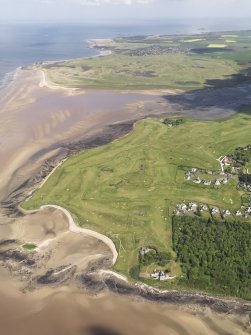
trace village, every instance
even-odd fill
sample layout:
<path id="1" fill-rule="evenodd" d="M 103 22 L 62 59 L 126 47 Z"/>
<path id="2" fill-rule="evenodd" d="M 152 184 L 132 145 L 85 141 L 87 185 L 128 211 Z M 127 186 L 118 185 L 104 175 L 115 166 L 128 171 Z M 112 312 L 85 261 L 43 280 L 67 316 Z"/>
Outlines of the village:
<path id="1" fill-rule="evenodd" d="M 217 207 L 211 207 L 205 204 L 193 202 L 186 203 L 185 201 L 177 205 L 174 214 L 177 215 L 195 215 L 202 216 L 206 213 L 203 217 L 208 217 L 224 219 L 228 217 L 236 218 L 249 219 L 251 218 L 251 184 L 248 178 L 249 175 L 248 170 L 245 166 L 249 160 L 251 145 L 247 145 L 246 147 L 237 148 L 233 154 L 225 156 L 221 156 L 218 160 L 221 168 L 219 171 L 207 170 L 199 169 L 195 167 L 185 172 L 185 180 L 190 181 L 196 184 L 201 184 L 205 186 L 221 187 L 229 183 L 231 179 L 236 179 L 237 183 L 237 189 L 242 189 L 249 193 L 247 206 L 243 206 L 239 209 L 234 211 L 227 209 L 221 209 Z M 246 178 L 242 178 L 242 176 L 246 176 Z"/>
<path id="2" fill-rule="evenodd" d="M 179 205 L 178 203 L 172 215 L 181 216 L 200 217 L 205 219 L 231 221 L 238 219 L 243 220 L 251 220 L 251 184 L 248 178 L 242 180 L 241 176 L 245 175 L 250 176 L 248 170 L 245 166 L 249 161 L 251 145 L 241 148 L 237 148 L 233 155 L 222 156 L 217 160 L 220 164 L 220 169 L 216 171 L 214 170 L 205 170 L 194 167 L 186 171 L 185 172 L 185 180 L 206 187 L 211 187 L 217 189 L 226 185 L 232 180 L 236 180 L 236 189 L 243 190 L 249 193 L 248 198 L 248 202 L 239 209 L 230 209 L 226 208 L 222 209 L 216 206 L 212 206 L 208 204 L 200 202 L 183 200 Z M 175 279 L 176 275 L 172 273 L 170 265 L 173 261 L 172 257 L 166 253 L 159 253 L 155 247 L 141 247 L 139 251 L 139 263 L 141 267 L 140 277 L 146 279 L 150 279 L 158 281 L 165 281 Z M 161 121 L 169 127 L 177 126 L 184 121 L 181 119 L 166 119 Z"/>
<path id="3" fill-rule="evenodd" d="M 226 185 L 230 180 L 232 178 L 238 176 L 233 176 L 233 174 L 223 171 L 219 171 L 203 170 L 195 168 L 192 168 L 192 169 L 186 172 L 185 175 L 185 179 L 188 181 L 194 182 L 196 184 L 202 184 L 206 186 L 213 186 L 213 185 L 217 186 Z"/>
<path id="4" fill-rule="evenodd" d="M 140 48 L 133 50 L 132 49 L 129 53 L 130 56 L 153 56 L 151 55 L 159 56 L 165 54 L 178 54 L 176 53 L 183 54 L 189 54 L 191 49 L 178 46 L 168 46 L 168 47 L 157 45 L 151 45 L 151 46 L 144 48 Z"/>
<path id="5" fill-rule="evenodd" d="M 205 204 L 200 204 L 195 202 L 191 202 L 187 203 L 183 202 L 183 203 L 177 205 L 176 209 L 174 210 L 174 214 L 177 215 L 184 215 L 195 216 L 193 215 L 204 216 L 201 214 L 205 213 L 208 215 L 203 217 L 210 217 L 219 218 L 223 219 L 231 216 L 240 218 L 247 219 L 251 218 L 251 205 L 247 207 L 244 206 L 239 210 L 232 211 L 228 209 L 223 209 L 223 210 L 217 207 L 211 207 Z"/>

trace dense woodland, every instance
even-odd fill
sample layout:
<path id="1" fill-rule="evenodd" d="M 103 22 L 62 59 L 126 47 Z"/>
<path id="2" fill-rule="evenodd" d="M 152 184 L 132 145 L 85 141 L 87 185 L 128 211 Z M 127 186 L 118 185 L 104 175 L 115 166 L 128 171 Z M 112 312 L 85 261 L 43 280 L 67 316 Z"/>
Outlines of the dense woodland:
<path id="1" fill-rule="evenodd" d="M 173 217 L 173 244 L 183 268 L 186 277 L 185 281 L 191 287 L 198 288 L 208 291 L 251 299 L 251 227 L 250 223 L 238 222 L 226 222 L 206 221 L 200 218 L 180 217 Z"/>
<path id="2" fill-rule="evenodd" d="M 163 267 L 164 266 L 172 259 L 171 254 L 172 253 L 166 252 L 160 252 L 152 250 L 152 251 L 149 252 L 143 255 L 141 254 L 139 254 L 139 264 L 144 266 L 149 265 L 154 263 L 158 265 Z"/>
<path id="3" fill-rule="evenodd" d="M 241 165 L 245 166 L 250 160 L 250 155 L 251 157 L 250 150 L 244 150 L 244 148 L 237 148 L 233 154 L 231 156 L 235 162 L 239 163 Z"/>
<path id="4" fill-rule="evenodd" d="M 241 174 L 239 177 L 240 182 L 246 183 L 247 184 L 251 184 L 251 174 Z"/>
<path id="5" fill-rule="evenodd" d="M 176 119 L 165 118 L 163 122 L 165 125 L 172 126 L 177 126 L 182 124 L 183 122 L 184 124 L 184 119 L 180 118 Z"/>

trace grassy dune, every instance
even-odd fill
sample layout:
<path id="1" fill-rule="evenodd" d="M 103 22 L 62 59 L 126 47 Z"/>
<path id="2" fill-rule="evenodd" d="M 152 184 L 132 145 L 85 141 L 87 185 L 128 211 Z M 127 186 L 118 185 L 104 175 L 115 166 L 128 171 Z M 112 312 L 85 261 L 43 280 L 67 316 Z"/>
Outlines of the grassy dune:
<path id="1" fill-rule="evenodd" d="M 127 89 L 159 89 L 170 88 L 174 89 L 195 88 L 200 88 L 204 86 L 207 80 L 214 79 L 223 79 L 227 76 L 238 72 L 239 68 L 234 62 L 230 60 L 206 59 L 202 57 L 179 54 L 175 55 L 171 54 L 166 55 L 141 57 L 117 54 L 89 59 L 74 60 L 65 63 L 64 66 L 51 68 L 47 72 L 48 78 L 57 84 L 69 87 L 98 88 Z"/>
<path id="2" fill-rule="evenodd" d="M 237 114 L 231 118 L 223 121 L 203 121 L 186 120 L 183 124 L 176 127 L 169 128 L 157 119 L 147 119 L 137 123 L 134 130 L 127 136 L 110 144 L 86 151 L 68 159 L 63 165 L 58 168 L 41 189 L 37 190 L 31 199 L 21 205 L 27 209 L 33 209 L 45 204 L 58 204 L 70 210 L 74 215 L 79 224 L 105 234 L 113 239 L 119 252 L 119 257 L 115 266 L 116 270 L 128 275 L 129 271 L 137 262 L 138 251 L 141 246 L 154 245 L 160 250 L 172 251 L 172 214 L 176 205 L 184 200 L 202 202 L 212 206 L 231 209 L 239 209 L 241 205 L 241 192 L 236 190 L 237 181 L 233 181 L 223 187 L 197 185 L 184 179 L 183 169 L 195 167 L 206 169 L 220 169 L 219 163 L 216 159 L 220 156 L 232 152 L 237 146 L 245 146 L 251 142 L 251 116 L 247 114 Z"/>
<path id="3" fill-rule="evenodd" d="M 98 43 L 99 48 L 104 50 L 111 49 L 113 54 L 109 56 L 68 61 L 43 66 L 48 78 L 57 84 L 69 87 L 115 89 L 174 89 L 191 90 L 210 86 L 209 81 L 225 79 L 244 71 L 246 79 L 250 74 L 247 70 L 251 55 L 251 45 L 250 32 L 238 32 L 234 34 L 228 34 L 216 33 L 196 35 L 154 36 L 145 36 L 122 38 L 118 38 L 109 43 L 100 41 Z"/>

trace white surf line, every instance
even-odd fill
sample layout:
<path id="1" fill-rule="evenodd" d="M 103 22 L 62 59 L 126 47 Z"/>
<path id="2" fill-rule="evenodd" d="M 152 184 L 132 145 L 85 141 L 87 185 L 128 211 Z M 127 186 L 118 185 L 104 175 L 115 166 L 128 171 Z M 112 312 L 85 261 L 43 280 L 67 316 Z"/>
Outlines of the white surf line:
<path id="1" fill-rule="evenodd" d="M 82 228 L 76 225 L 72 216 L 70 212 L 64 208 L 60 206 L 56 205 L 45 205 L 40 207 L 41 209 L 50 208 L 54 208 L 60 210 L 67 216 L 68 220 L 69 227 L 69 231 L 74 233 L 78 233 L 90 236 L 102 241 L 103 242 L 109 247 L 112 252 L 113 256 L 112 263 L 113 266 L 115 264 L 118 256 L 118 253 L 114 244 L 112 240 L 106 236 L 97 232 L 88 229 Z"/>

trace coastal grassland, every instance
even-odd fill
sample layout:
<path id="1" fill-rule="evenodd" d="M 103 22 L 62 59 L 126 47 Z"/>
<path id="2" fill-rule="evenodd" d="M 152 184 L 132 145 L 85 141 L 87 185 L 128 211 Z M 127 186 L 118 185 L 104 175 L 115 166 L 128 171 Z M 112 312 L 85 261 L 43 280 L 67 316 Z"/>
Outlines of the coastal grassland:
<path id="1" fill-rule="evenodd" d="M 99 40 L 96 44 L 97 49 L 104 51 L 111 50 L 112 54 L 106 56 L 74 60 L 52 64 L 42 66 L 49 80 L 59 85 L 81 88 L 124 89 L 179 89 L 187 91 L 211 86 L 226 79 L 236 78 L 237 82 L 251 78 L 250 68 L 251 46 L 250 31 L 227 34 L 217 33 L 194 35 L 154 36 L 145 36 L 117 38 L 107 44 L 105 40 Z M 237 76 L 244 71 L 245 78 Z"/>
<path id="2" fill-rule="evenodd" d="M 25 209 L 34 209 L 46 204 L 56 204 L 69 209 L 77 220 L 79 225 L 95 230 L 108 236 L 115 242 L 119 254 L 115 270 L 128 275 L 131 269 L 138 264 L 138 252 L 140 247 L 151 245 L 156 246 L 159 250 L 174 253 L 172 247 L 172 218 L 174 209 L 178 203 L 193 201 L 232 210 L 240 209 L 242 192 L 236 189 L 237 180 L 221 187 L 208 187 L 187 182 L 184 178 L 179 178 L 179 171 L 185 168 L 190 169 L 194 167 L 205 169 L 220 170 L 220 165 L 216 159 L 223 155 L 233 152 L 236 147 L 248 145 L 251 141 L 251 116 L 247 112 L 237 114 L 228 119 L 217 121 L 199 121 L 186 119 L 181 125 L 169 128 L 158 119 L 146 119 L 136 123 L 133 131 L 125 137 L 110 144 L 91 149 L 71 157 L 58 168 L 40 189 L 35 192 L 32 198 L 22 204 Z M 177 264 L 177 274 L 180 271 Z"/>
<path id="3" fill-rule="evenodd" d="M 239 68 L 233 61 L 229 60 L 206 59 L 197 55 L 190 56 L 182 54 L 175 54 L 151 55 L 142 57 L 119 54 L 113 54 L 108 56 L 76 60 L 66 62 L 60 67 L 51 67 L 46 70 L 48 79 L 57 84 L 69 87 L 96 88 L 129 89 L 159 89 L 170 88 L 175 89 L 202 88 L 205 84 L 207 80 L 218 79 L 224 79 L 224 78 L 238 72 Z"/>

